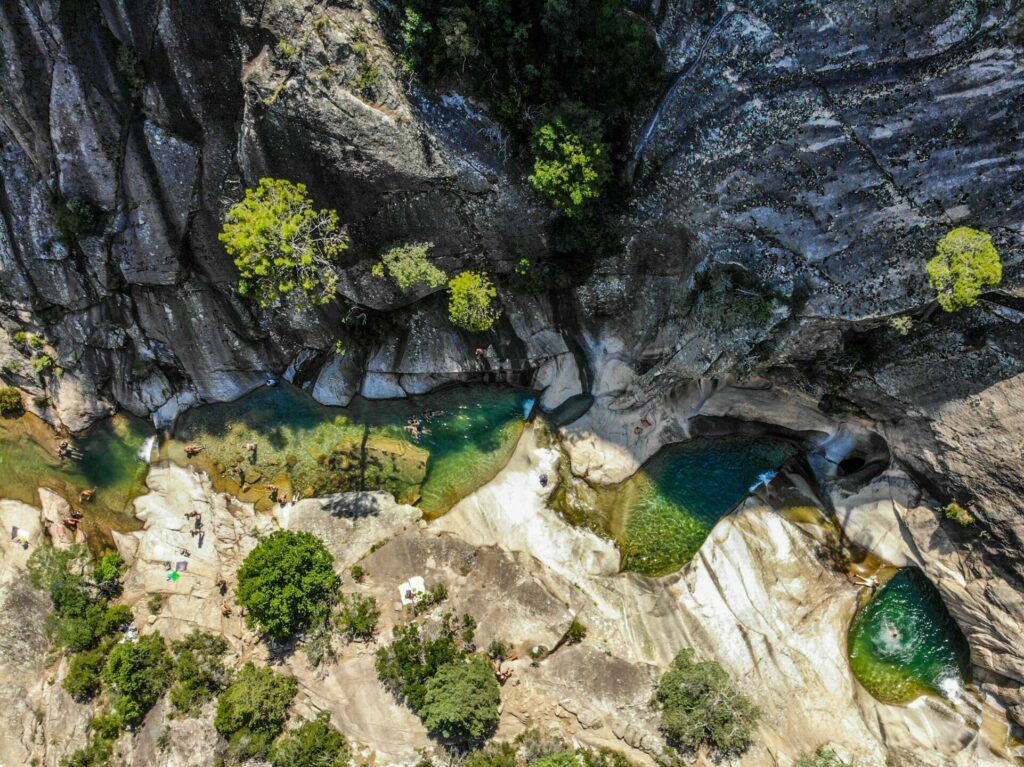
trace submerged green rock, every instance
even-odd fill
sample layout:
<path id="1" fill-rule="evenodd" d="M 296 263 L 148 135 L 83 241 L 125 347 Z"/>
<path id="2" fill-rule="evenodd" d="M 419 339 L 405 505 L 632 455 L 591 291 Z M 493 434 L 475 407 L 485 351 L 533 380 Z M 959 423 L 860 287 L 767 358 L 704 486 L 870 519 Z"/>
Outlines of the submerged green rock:
<path id="1" fill-rule="evenodd" d="M 961 630 L 946 608 L 937 590 L 918 568 L 906 568 L 899 571 L 856 615 L 849 630 L 848 643 L 850 663 L 856 678 L 874 697 L 885 703 L 905 704 L 927 693 L 952 697 L 971 678 L 970 648 Z"/>

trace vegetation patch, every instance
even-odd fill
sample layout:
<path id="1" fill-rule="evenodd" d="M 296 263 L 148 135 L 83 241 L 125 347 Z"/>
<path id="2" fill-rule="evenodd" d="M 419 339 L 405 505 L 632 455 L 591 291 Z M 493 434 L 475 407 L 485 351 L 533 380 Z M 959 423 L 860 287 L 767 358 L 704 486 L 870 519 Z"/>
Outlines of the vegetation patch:
<path id="1" fill-rule="evenodd" d="M 343 736 L 337 729 L 330 725 L 329 715 L 323 711 L 315 720 L 306 722 L 276 742 L 270 751 L 269 759 L 273 767 L 346 767 L 351 757 L 351 752 Z"/>
<path id="2" fill-rule="evenodd" d="M 214 722 L 215 729 L 228 740 L 229 750 L 236 760 L 241 761 L 265 756 L 274 740 L 281 734 L 287 719 L 287 711 L 298 690 L 298 684 L 294 677 L 288 676 L 248 663 L 239 672 L 234 680 L 219 697 Z"/>
<path id="3" fill-rule="evenodd" d="M 989 234 L 969 227 L 959 227 L 952 230 L 937 243 L 935 255 L 927 265 L 926 272 L 931 286 L 936 292 L 937 301 L 944 311 L 953 312 L 975 306 L 981 293 L 986 289 L 997 286 L 1002 281 L 1002 266 L 999 254 Z"/>
<path id="4" fill-rule="evenodd" d="M 468 614 L 459 621 L 452 612 L 441 616 L 440 625 L 428 636 L 423 636 L 420 625 L 413 623 L 395 628 L 392 643 L 377 650 L 376 669 L 381 683 L 420 717 L 432 735 L 462 747 L 479 742 L 487 736 L 497 724 L 500 693 L 490 662 L 484 656 L 476 654 L 473 642 L 475 622 Z"/>
<path id="5" fill-rule="evenodd" d="M 656 688 L 655 703 L 661 714 L 661 729 L 672 749 L 691 755 L 704 746 L 718 756 L 727 757 L 741 754 L 752 744 L 754 734 L 761 715 L 761 711 L 734 687 L 727 672 L 715 661 L 695 661 L 692 649 L 681 650 L 673 661 L 670 670 L 663 675 Z"/>
<path id="6" fill-rule="evenodd" d="M 333 267 L 349 244 L 336 211 L 314 208 L 305 186 L 282 179 L 262 178 L 256 188 L 247 190 L 243 199 L 228 209 L 219 238 L 239 270 L 238 290 L 241 295 L 251 297 L 262 307 L 277 306 L 281 300 L 297 291 L 299 303 L 326 304 L 335 297 L 338 279 Z"/>
<path id="7" fill-rule="evenodd" d="M 430 288 L 437 288 L 443 285 L 446 279 L 445 273 L 430 262 L 429 255 L 434 243 L 410 243 L 389 249 L 381 256 L 381 260 L 372 266 L 372 275 L 379 278 L 389 276 L 403 292 L 420 285 Z"/>
<path id="8" fill-rule="evenodd" d="M 457 326 L 472 332 L 481 332 L 489 330 L 501 315 L 501 310 L 493 304 L 498 292 L 487 274 L 471 271 L 464 271 L 451 279 L 448 284 L 449 301 L 448 306 L 449 319 Z"/>
<path id="9" fill-rule="evenodd" d="M 0 390 L 0 415 L 18 414 L 23 412 L 23 405 L 22 396 L 20 390 L 14 387 L 2 387 Z"/>
<path id="10" fill-rule="evenodd" d="M 247 611 L 247 621 L 276 641 L 287 640 L 311 625 L 317 617 L 323 618 L 337 600 L 339 581 L 333 570 L 334 558 L 318 538 L 308 532 L 280 530 L 275 532 L 259 543 L 246 558 L 238 572 L 237 600 Z"/>
<path id="11" fill-rule="evenodd" d="M 174 683 L 169 692 L 169 700 L 174 710 L 185 715 L 196 716 L 204 704 L 216 697 L 229 683 L 230 676 L 222 660 L 228 649 L 227 642 L 221 637 L 197 630 L 184 639 L 171 643 L 176 660 L 173 678 Z"/>

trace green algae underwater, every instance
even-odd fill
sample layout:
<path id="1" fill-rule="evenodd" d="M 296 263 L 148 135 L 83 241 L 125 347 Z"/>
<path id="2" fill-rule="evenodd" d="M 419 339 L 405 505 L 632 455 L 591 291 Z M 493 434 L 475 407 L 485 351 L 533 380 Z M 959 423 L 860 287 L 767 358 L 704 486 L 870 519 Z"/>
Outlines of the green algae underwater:
<path id="1" fill-rule="evenodd" d="M 848 650 L 851 667 L 859 683 L 880 702 L 892 704 L 906 704 L 923 695 L 937 695 L 953 699 L 971 677 L 970 651 L 966 638 L 944 604 L 936 588 L 917 567 L 900 569 L 855 615 L 848 632 Z"/>
<path id="2" fill-rule="evenodd" d="M 358 397 L 345 408 L 323 406 L 295 387 L 281 385 L 262 388 L 234 402 L 213 404 L 187 412 L 180 419 L 172 441 L 164 446 L 163 455 L 179 463 L 191 463 L 210 474 L 216 487 L 260 506 L 270 506 L 269 485 L 288 498 L 361 490 L 386 490 L 403 503 L 416 503 L 429 519 L 438 516 L 491 479 L 507 463 L 523 430 L 535 397 L 532 391 L 507 387 L 455 387 L 406 399 L 369 401 Z M 184 455 L 185 444 L 198 444 L 204 449 L 191 459 Z M 414 433 L 409 424 L 415 421 L 419 426 Z"/>
<path id="3" fill-rule="evenodd" d="M 673 572 L 691 560 L 719 519 L 734 509 L 760 482 L 768 479 L 798 451 L 796 446 L 784 440 L 762 437 L 717 437 L 697 439 L 664 447 L 632 476 L 620 484 L 608 487 L 593 487 L 563 470 L 562 481 L 551 502 L 569 521 L 615 539 L 622 553 L 621 569 L 657 577 Z"/>

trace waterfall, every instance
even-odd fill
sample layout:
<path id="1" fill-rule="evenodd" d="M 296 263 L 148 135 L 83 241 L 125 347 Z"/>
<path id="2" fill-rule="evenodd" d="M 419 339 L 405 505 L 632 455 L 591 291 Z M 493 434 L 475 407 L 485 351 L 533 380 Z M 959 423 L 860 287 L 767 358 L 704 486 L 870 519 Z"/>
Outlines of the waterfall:
<path id="1" fill-rule="evenodd" d="M 142 461 L 147 464 L 151 462 L 154 450 L 157 448 L 159 437 L 154 434 L 146 438 L 142 445 L 137 452 L 137 457 Z"/>

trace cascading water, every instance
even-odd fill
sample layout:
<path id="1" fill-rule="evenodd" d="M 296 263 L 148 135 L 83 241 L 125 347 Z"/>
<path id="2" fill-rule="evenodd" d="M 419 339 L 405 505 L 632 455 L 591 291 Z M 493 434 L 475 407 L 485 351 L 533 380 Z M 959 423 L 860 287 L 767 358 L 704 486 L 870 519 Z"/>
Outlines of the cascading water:
<path id="1" fill-rule="evenodd" d="M 138 459 L 147 464 L 152 463 L 153 455 L 159 443 L 159 437 L 156 435 L 152 435 L 144 441 L 137 454 Z"/>

